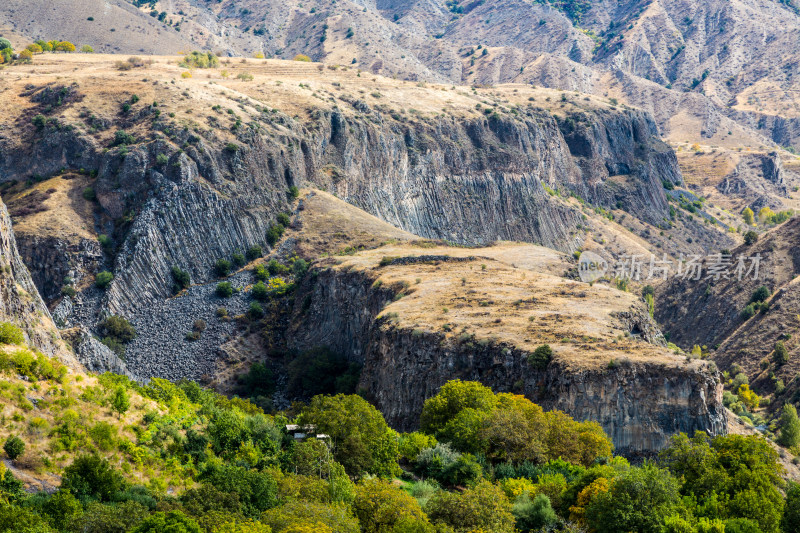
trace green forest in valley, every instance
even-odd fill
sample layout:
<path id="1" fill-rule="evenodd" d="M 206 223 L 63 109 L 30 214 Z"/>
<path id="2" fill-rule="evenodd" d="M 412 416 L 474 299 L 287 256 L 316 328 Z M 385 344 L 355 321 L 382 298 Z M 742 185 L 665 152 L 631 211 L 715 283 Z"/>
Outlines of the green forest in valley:
<path id="1" fill-rule="evenodd" d="M 381 413 L 359 395 L 319 395 L 287 412 L 268 414 L 248 400 L 224 397 L 187 380 L 176 384 L 155 378 L 145 387 L 113 373 L 96 376 L 67 371 L 60 363 L 21 346 L 4 345 L 0 353 L 2 412 L 0 423 L 6 460 L 0 470 L 0 530 L 12 532 L 209 532 L 302 532 L 383 533 L 559 531 L 585 532 L 788 532 L 800 529 L 800 486 L 783 481 L 778 452 L 762 437 L 733 435 L 716 437 L 677 435 L 657 458 L 635 465 L 613 454 L 612 443 L 596 422 L 579 422 L 558 411 L 548 412 L 518 394 L 496 393 L 476 382 L 452 380 L 425 403 L 417 432 L 399 434 L 388 426 Z M 26 491 L 18 468 L 52 481 L 49 491 Z"/>

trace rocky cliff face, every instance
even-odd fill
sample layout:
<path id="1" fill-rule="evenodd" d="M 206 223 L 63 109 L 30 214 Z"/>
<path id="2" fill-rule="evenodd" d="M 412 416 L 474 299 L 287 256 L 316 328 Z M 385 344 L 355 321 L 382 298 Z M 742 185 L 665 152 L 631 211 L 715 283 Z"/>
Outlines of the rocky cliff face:
<path id="1" fill-rule="evenodd" d="M 303 183 L 312 183 L 402 229 L 421 236 L 469 244 L 484 244 L 501 239 L 533 242 L 569 252 L 581 246 L 581 213 L 551 195 L 556 191 L 576 195 L 591 204 L 607 208 L 622 207 L 655 225 L 662 222 L 669 210 L 662 183 L 682 183 L 674 153 L 658 139 L 655 125 L 649 115 L 637 111 L 590 108 L 556 114 L 531 106 L 516 115 L 495 113 L 473 118 L 437 117 L 406 121 L 352 99 L 353 110 L 315 110 L 305 123 L 276 112 L 266 118 L 270 131 L 254 129 L 241 133 L 234 149 L 219 150 L 219 141 L 212 132 L 171 131 L 167 124 L 156 121 L 154 129 L 169 132 L 169 138 L 156 132 L 149 142 L 109 151 L 68 127 L 48 128 L 33 145 L 36 163 L 26 167 L 7 143 L 0 143 L 0 166 L 9 178 L 20 177 L 33 169 L 43 174 L 68 165 L 98 170 L 95 192 L 104 212 L 118 223 L 114 238 L 119 243 L 114 266 L 115 278 L 102 305 L 107 312 L 131 315 L 170 295 L 172 266 L 189 271 L 194 282 L 213 280 L 213 263 L 255 245 L 266 247 L 265 233 L 277 213 L 288 208 L 286 188 Z M 52 243 L 44 249 L 26 245 L 42 289 L 49 298 L 57 295 L 56 279 L 64 276 L 64 246 Z M 131 123 L 150 116 L 147 108 Z M 158 162 L 158 155 L 169 155 L 167 164 Z"/>
<path id="2" fill-rule="evenodd" d="M 364 364 L 360 385 L 396 428 L 408 431 L 416 427 L 424 400 L 436 394 L 440 386 L 448 380 L 457 378 L 480 381 L 496 390 L 521 393 L 548 409 L 559 409 L 578 419 L 598 421 L 611 437 L 618 452 L 628 455 L 649 454 L 665 446 L 670 435 L 681 430 L 690 434 L 699 429 L 714 435 L 724 433 L 726 421 L 721 399 L 722 389 L 717 372 L 697 362 L 687 363 L 665 354 L 662 362 L 623 361 L 616 365 L 588 366 L 556 359 L 544 370 L 535 370 L 527 361 L 529 352 L 503 342 L 455 342 L 443 335 L 399 325 L 389 317 L 375 319 L 384 307 L 393 300 L 393 291 L 376 285 L 364 272 L 325 269 L 305 285 L 297 296 L 293 326 L 287 337 L 290 347 L 303 350 L 323 344 Z M 657 332 L 646 313 L 633 312 L 623 320 L 631 330 Z M 653 335 L 652 339 L 658 342 L 661 335 Z"/>
<path id="3" fill-rule="evenodd" d="M 681 431 L 692 435 L 697 429 L 714 435 L 725 433 L 725 416 L 722 404 L 722 386 L 714 372 L 672 364 L 623 364 L 619 368 L 583 370 L 553 362 L 545 372 L 533 371 L 527 363 L 528 354 L 507 346 L 464 349 L 458 346 L 442 346 L 439 338 L 419 338 L 412 331 L 377 327 L 367 352 L 362 384 L 394 426 L 406 430 L 416 427 L 424 400 L 434 395 L 446 381 L 457 378 L 482 382 L 497 391 L 518 392 L 547 409 L 558 409 L 579 420 L 596 420 L 611 438 L 618 453 L 625 455 L 649 454 L 666 446 L 671 435 Z"/>
<path id="4" fill-rule="evenodd" d="M 47 308 L 41 298 L 27 268 L 19 255 L 10 218 L 4 203 L 0 202 L 0 320 L 13 323 L 23 330 L 28 345 L 36 348 L 49 355 L 58 357 L 68 364 L 76 366 L 77 362 L 60 337 Z"/>
<path id="5" fill-rule="evenodd" d="M 19 250 L 25 264 L 29 267 L 32 278 L 42 297 L 46 301 L 52 301 L 60 297 L 65 278 L 70 278 L 74 284 L 80 284 L 85 276 L 102 270 L 103 262 L 103 252 L 97 240 L 83 239 L 71 243 L 55 237 L 32 235 L 17 236 L 17 242 Z"/>
<path id="6" fill-rule="evenodd" d="M 780 198 L 789 198 L 787 183 L 788 173 L 784 168 L 781 158 L 776 152 L 762 154 L 748 154 L 742 155 L 739 164 L 716 186 L 717 190 L 728 197 L 737 197 L 742 199 L 756 211 L 762 207 L 769 207 L 780 211 L 783 206 Z"/>

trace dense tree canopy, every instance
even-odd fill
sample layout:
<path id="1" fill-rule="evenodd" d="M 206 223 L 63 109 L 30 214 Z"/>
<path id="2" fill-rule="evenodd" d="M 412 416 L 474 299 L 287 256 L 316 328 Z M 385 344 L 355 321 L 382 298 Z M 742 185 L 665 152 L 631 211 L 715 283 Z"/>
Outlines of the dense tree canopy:
<path id="1" fill-rule="evenodd" d="M 355 395 L 317 396 L 285 413 L 268 414 L 249 401 L 221 396 L 190 381 L 175 383 L 155 378 L 144 386 L 110 374 L 78 380 L 50 360 L 24 351 L 20 345 L 6 345 L 12 351 L 0 351 L 1 377 L 14 387 L 13 403 L 1 404 L 12 413 L 1 430 L 7 443 L 9 426 L 26 446 L 15 464 L 26 464 L 32 450 L 56 450 L 46 461 L 68 457 L 57 492 L 30 495 L 11 471 L 0 462 L 0 530 L 24 533 L 504 533 L 533 531 L 699 533 L 771 533 L 797 531 L 800 523 L 800 489 L 784 483 L 777 452 L 765 439 L 755 436 L 675 436 L 656 462 L 635 466 L 612 454 L 610 441 L 597 424 L 575 421 L 561 411 L 546 411 L 518 394 L 496 393 L 477 383 L 452 381 L 424 405 L 422 432 L 399 434 L 389 428 L 381 413 L 365 399 Z M 299 424 L 306 437 L 295 437 L 286 425 Z M 52 413 L 52 424 L 40 417 L 17 413 Z M 27 397 L 45 398 L 35 408 Z M 781 427 L 791 430 L 791 415 Z"/>
<path id="2" fill-rule="evenodd" d="M 344 466 L 350 476 L 360 476 L 365 473 L 369 473 L 381 476 L 390 476 L 398 473 L 397 464 L 398 455 L 396 434 L 389 428 L 380 412 L 359 396 L 339 394 L 335 396 L 315 396 L 308 405 L 302 410 L 298 419 L 301 425 L 315 426 L 317 432 L 329 435 L 332 441 L 335 459 Z"/>
<path id="3" fill-rule="evenodd" d="M 493 462 L 510 462 L 515 463 L 523 461 L 544 462 L 561 457 L 569 462 L 590 465 L 596 458 L 610 456 L 613 448 L 611 442 L 596 422 L 577 422 L 567 415 L 557 411 L 545 412 L 538 406 L 522 396 L 508 393 L 495 394 L 488 388 L 477 383 L 454 380 L 445 384 L 437 395 L 425 402 L 421 417 L 421 430 L 435 436 L 437 440 L 451 443 L 454 448 L 462 452 L 483 454 Z"/>

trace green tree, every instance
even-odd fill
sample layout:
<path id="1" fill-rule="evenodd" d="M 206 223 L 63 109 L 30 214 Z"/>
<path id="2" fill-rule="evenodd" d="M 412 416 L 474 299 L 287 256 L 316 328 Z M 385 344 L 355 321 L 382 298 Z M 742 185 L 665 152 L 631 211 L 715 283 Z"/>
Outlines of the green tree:
<path id="1" fill-rule="evenodd" d="M 532 354 L 528 358 L 528 363 L 534 368 L 542 370 L 547 367 L 552 359 L 553 350 L 547 343 L 536 348 Z"/>
<path id="2" fill-rule="evenodd" d="M 779 341 L 775 344 L 773 356 L 773 360 L 776 364 L 781 365 L 788 363 L 789 359 L 789 353 L 783 341 Z"/>
<path id="3" fill-rule="evenodd" d="M 535 462 L 545 462 L 547 455 L 546 444 L 543 440 L 547 433 L 547 421 L 541 407 L 521 397 L 515 397 L 511 395 L 501 395 L 502 406 L 489 414 L 480 430 L 478 441 L 488 444 L 482 451 L 494 462 L 509 462 L 516 463 L 528 460 Z"/>
<path id="4" fill-rule="evenodd" d="M 225 259 L 219 259 L 215 264 L 214 270 L 217 276 L 221 278 L 228 276 L 230 272 L 232 267 L 231 262 Z"/>
<path id="5" fill-rule="evenodd" d="M 417 432 L 400 434 L 398 450 L 401 457 L 411 463 L 416 462 L 416 458 L 423 449 L 435 447 L 437 443 L 436 439 L 432 436 Z"/>
<path id="6" fill-rule="evenodd" d="M 779 490 L 783 468 L 779 465 L 777 452 L 760 436 L 727 435 L 710 438 L 705 433 L 697 432 L 693 439 L 682 433 L 674 436 L 669 447 L 662 452 L 661 459 L 675 475 L 683 479 L 682 494 L 693 497 L 700 501 L 717 501 L 715 505 L 706 504 L 705 515 L 709 518 L 754 520 L 764 533 L 776 532 L 780 521 L 784 502 Z"/>
<path id="7" fill-rule="evenodd" d="M 70 492 L 77 498 L 84 502 L 94 499 L 103 502 L 107 502 L 118 492 L 124 490 L 126 484 L 121 474 L 112 467 L 108 461 L 96 455 L 81 455 L 73 463 L 65 468 L 61 484 L 61 488 Z"/>
<path id="8" fill-rule="evenodd" d="M 512 513 L 516 520 L 517 527 L 521 532 L 536 531 L 545 528 L 549 528 L 558 522 L 558 517 L 552 506 L 549 498 L 544 494 L 537 494 L 532 500 L 527 493 L 524 493 L 517 498 L 512 508 Z"/>
<path id="9" fill-rule="evenodd" d="M 0 50 L 7 49 L 12 49 L 12 45 L 10 41 L 9 40 L 4 38 L 0 38 Z"/>
<path id="10" fill-rule="evenodd" d="M 270 227 L 266 235 L 267 242 L 272 248 L 279 241 L 283 234 L 285 230 L 284 226 L 278 223 L 273 223 Z"/>
<path id="11" fill-rule="evenodd" d="M 257 302 L 251 302 L 251 303 L 248 309 L 248 315 L 251 320 L 255 320 L 259 319 L 263 317 L 265 313 L 263 307 Z"/>
<path id="12" fill-rule="evenodd" d="M 406 492 L 393 485 L 389 482 L 376 479 L 368 479 L 357 485 L 355 499 L 352 505 L 353 512 L 358 519 L 362 529 L 363 533 L 378 533 L 391 532 L 396 525 L 402 522 L 412 522 L 421 527 L 419 531 L 432 533 L 429 523 L 418 502 Z"/>
<path id="13" fill-rule="evenodd" d="M 229 282 L 221 282 L 217 284 L 215 291 L 217 295 L 222 298 L 228 298 L 232 296 L 234 292 L 233 285 Z"/>
<path id="14" fill-rule="evenodd" d="M 766 286 L 762 286 L 757 289 L 753 293 L 750 300 L 750 303 L 759 303 L 763 302 L 769 298 L 772 292 Z"/>
<path id="15" fill-rule="evenodd" d="M 173 281 L 173 293 L 177 294 L 184 289 L 189 287 L 191 283 L 190 274 L 177 266 L 173 266 L 171 270 L 171 274 Z"/>
<path id="16" fill-rule="evenodd" d="M 114 395 L 111 402 L 112 409 L 117 413 L 120 419 L 127 411 L 130 407 L 130 398 L 125 388 L 123 387 L 118 387 L 115 391 Z"/>
<path id="17" fill-rule="evenodd" d="M 586 518 L 589 526 L 599 533 L 617 533 L 623 531 L 635 531 L 641 533 L 660 533 L 668 517 L 683 512 L 679 490 L 680 484 L 668 470 L 657 467 L 649 462 L 639 468 L 634 468 L 615 479 L 608 492 L 598 494 L 586 508 Z"/>
<path id="18" fill-rule="evenodd" d="M 37 114 L 32 118 L 31 123 L 35 126 L 37 130 L 42 130 L 47 124 L 47 118 L 41 114 Z"/>
<path id="19" fill-rule="evenodd" d="M 257 283 L 252 286 L 251 293 L 254 299 L 261 301 L 264 301 L 268 299 L 269 294 L 268 290 L 266 286 L 262 281 L 258 281 Z"/>
<path id="20" fill-rule="evenodd" d="M 131 342 L 136 336 L 136 331 L 132 324 L 124 317 L 117 315 L 111 315 L 99 324 L 99 328 L 104 336 L 111 337 L 119 342 L 126 343 Z"/>
<path id="21" fill-rule="evenodd" d="M 5 502 L 0 499 L 0 531 L 7 533 L 57 533 L 45 521 L 32 510 Z"/>
<path id="22" fill-rule="evenodd" d="M 790 448 L 800 444 L 800 420 L 798 416 L 796 408 L 790 404 L 784 404 L 780 420 L 780 434 L 778 439 L 778 443 L 785 447 Z"/>
<path id="23" fill-rule="evenodd" d="M 425 506 L 429 519 L 435 523 L 443 523 L 450 526 L 458 533 L 464 533 L 476 530 L 490 531 L 494 533 L 513 533 L 515 522 L 510 501 L 499 487 L 484 480 L 473 488 L 466 490 L 459 494 L 443 491 L 434 494 Z"/>
<path id="24" fill-rule="evenodd" d="M 800 484 L 790 482 L 786 494 L 786 501 L 783 516 L 781 522 L 781 531 L 787 533 L 800 531 Z"/>
<path id="25" fill-rule="evenodd" d="M 212 485 L 222 492 L 237 494 L 241 504 L 242 512 L 245 516 L 256 518 L 265 510 L 274 507 L 277 503 L 277 484 L 274 478 L 267 472 L 261 472 L 223 463 L 219 461 L 208 465 L 201 475 L 201 480 Z"/>
<path id="26" fill-rule="evenodd" d="M 357 477 L 367 473 L 388 477 L 398 474 L 397 458 L 398 458 L 396 434 L 390 430 L 381 413 L 360 396 L 339 394 L 335 396 L 315 396 L 301 412 L 298 420 L 298 424 L 315 426 L 317 432 L 329 435 L 333 442 L 335 459 L 344 466 L 349 475 Z"/>
<path id="27" fill-rule="evenodd" d="M 248 249 L 246 253 L 246 257 L 248 261 L 253 261 L 258 258 L 262 257 L 263 253 L 261 246 L 255 245 Z"/>
<path id="28" fill-rule="evenodd" d="M 112 281 L 113 281 L 114 277 L 112 273 L 107 271 L 102 271 L 97 274 L 95 278 L 95 285 L 99 288 L 104 289 L 108 287 Z"/>
<path id="29" fill-rule="evenodd" d="M 138 526 L 131 533 L 203 533 L 196 521 L 188 517 L 180 511 L 175 510 L 167 513 L 162 512 L 158 512 L 148 517 Z"/>
<path id="30" fill-rule="evenodd" d="M 65 530 L 79 517 L 83 514 L 83 508 L 80 503 L 69 491 L 59 490 L 48 499 L 44 504 L 42 510 L 48 517 L 51 524 L 59 530 Z"/>
<path id="31" fill-rule="evenodd" d="M 361 530 L 358 519 L 354 517 L 347 505 L 336 503 L 324 503 L 305 501 L 291 501 L 280 507 L 269 510 L 262 514 L 261 521 L 272 528 L 272 532 L 281 532 L 293 525 L 305 525 L 319 527 L 320 523 L 336 533 L 360 533 Z"/>
<path id="32" fill-rule="evenodd" d="M 240 508 L 240 504 L 238 494 L 223 492 L 208 484 L 202 484 L 197 488 L 188 490 L 179 497 L 184 510 L 189 514 L 193 516 L 200 516 L 215 512 L 222 512 L 234 514 L 239 514 Z"/>
<path id="33" fill-rule="evenodd" d="M 5 452 L 9 459 L 15 460 L 24 453 L 25 449 L 25 444 L 17 435 L 13 435 L 8 437 L 3 446 Z"/>
<path id="34" fill-rule="evenodd" d="M 747 207 L 743 210 L 742 214 L 744 222 L 751 227 L 754 223 L 754 214 L 753 210 L 749 207 Z"/>
<path id="35" fill-rule="evenodd" d="M 0 344 L 22 345 L 25 341 L 25 337 L 21 329 L 13 324 L 8 322 L 0 322 Z"/>
<path id="36" fill-rule="evenodd" d="M 749 246 L 750 245 L 754 244 L 758 239 L 758 233 L 752 230 L 748 230 L 744 235 L 744 243 Z"/>
<path id="37" fill-rule="evenodd" d="M 492 390 L 476 382 L 456 380 L 451 380 L 441 387 L 437 395 L 425 401 L 421 415 L 421 429 L 424 433 L 435 434 L 440 431 L 463 410 L 468 408 L 486 412 L 491 411 L 497 403 L 497 399 Z"/>

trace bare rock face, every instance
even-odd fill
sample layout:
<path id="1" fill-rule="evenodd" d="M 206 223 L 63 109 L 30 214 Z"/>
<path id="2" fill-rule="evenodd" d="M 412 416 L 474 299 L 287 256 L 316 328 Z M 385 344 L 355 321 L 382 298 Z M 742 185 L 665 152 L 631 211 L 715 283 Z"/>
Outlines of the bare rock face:
<path id="1" fill-rule="evenodd" d="M 632 111 L 619 113 L 579 113 L 561 120 L 546 112 L 531 112 L 517 120 L 495 117 L 457 122 L 442 120 L 401 131 L 386 126 L 377 128 L 366 123 L 350 121 L 335 113 L 324 123 L 326 143 L 318 146 L 329 166 L 337 167 L 347 179 L 326 179 L 326 174 L 313 178 L 351 203 L 396 226 L 420 236 L 480 245 L 500 239 L 533 242 L 569 252 L 578 246 L 571 234 L 579 215 L 549 200 L 545 187 L 573 193 L 595 205 L 609 208 L 623 206 L 650 220 L 660 221 L 668 208 L 661 182 L 682 183 L 674 153 L 658 139 L 655 125 L 647 114 Z"/>
<path id="2" fill-rule="evenodd" d="M 157 156 L 172 152 L 164 138 L 130 147 L 126 156 L 113 151 L 104 153 L 75 137 L 75 132 L 57 132 L 65 145 L 63 150 L 52 149 L 53 161 L 44 154 L 37 164 L 48 168 L 65 163 L 61 153 L 80 158 L 67 164 L 94 159 L 86 168 L 98 168 L 98 179 L 94 185 L 99 203 L 112 219 L 136 215 L 119 245 L 113 268 L 115 278 L 102 302 L 103 312 L 133 316 L 171 294 L 173 265 L 188 271 L 194 283 L 213 280 L 213 263 L 255 245 L 267 248 L 265 235 L 276 214 L 288 208 L 287 187 L 307 183 L 315 184 L 393 225 L 423 237 L 443 239 L 464 244 L 486 244 L 500 239 L 533 242 L 571 253 L 581 245 L 581 212 L 552 196 L 557 191 L 578 196 L 593 205 L 609 208 L 623 207 L 650 223 L 661 224 L 669 209 L 662 183 L 682 183 L 674 153 L 657 138 L 657 128 L 648 114 L 630 110 L 587 110 L 560 117 L 533 107 L 515 116 L 494 114 L 479 118 L 459 119 L 447 117 L 404 123 L 354 101 L 358 114 L 318 111 L 306 126 L 278 113 L 271 119 L 292 128 L 293 134 L 275 138 L 255 132 L 242 133 L 238 150 L 219 150 L 214 139 L 179 131 L 174 140 L 187 148 L 170 156 L 168 164 L 157 164 Z M 33 242 L 24 248 L 47 297 L 55 297 L 68 262 L 75 263 L 75 254 L 57 245 L 42 250 Z M 96 265 L 81 269 L 92 273 L 100 268 L 100 256 Z M 79 262 L 92 261 L 94 256 L 86 251 Z"/>
<path id="3" fill-rule="evenodd" d="M 130 377 L 135 377 L 128 370 L 127 365 L 111 350 L 94 337 L 88 329 L 82 326 L 66 330 L 62 330 L 62 336 L 70 342 L 74 349 L 77 357 L 83 365 L 88 371 L 98 373 L 109 372 Z"/>
<path id="4" fill-rule="evenodd" d="M 376 318 L 386 304 L 392 301 L 393 291 L 373 285 L 363 273 L 328 269 L 322 271 L 298 293 L 293 325 L 288 334 L 289 346 L 300 350 L 322 345 L 346 354 L 364 365 L 360 386 L 378 406 L 392 426 L 402 430 L 413 430 L 417 425 L 424 401 L 435 394 L 446 381 L 457 378 L 482 382 L 495 390 L 520 393 L 547 409 L 562 410 L 577 419 L 597 421 L 611 437 L 618 452 L 629 456 L 652 454 L 667 445 L 670 435 L 680 431 L 691 433 L 700 430 L 714 435 L 726 432 L 726 421 L 722 400 L 722 388 L 717 371 L 696 362 L 690 363 L 666 354 L 663 361 L 621 361 L 600 367 L 555 360 L 543 370 L 537 370 L 528 363 L 529 352 L 504 343 L 465 343 L 449 341 L 442 335 L 398 326 L 388 318 Z M 663 338 L 646 312 L 632 311 L 620 319 L 633 330 L 663 345 Z"/>
<path id="5" fill-rule="evenodd" d="M 200 312 L 173 302 L 173 267 L 188 271 L 193 286 L 215 281 L 214 263 L 257 245 L 269 251 L 266 235 L 277 214 L 290 209 L 289 187 L 309 184 L 325 190 L 394 226 L 420 236 L 479 246 L 499 240 L 532 242 L 569 253 L 579 248 L 585 238 L 582 210 L 563 199 L 573 194 L 593 206 L 625 209 L 639 218 L 659 226 L 670 213 L 663 184 L 682 184 L 675 154 L 657 138 L 657 129 L 649 114 L 574 100 L 558 114 L 532 105 L 505 112 L 491 111 L 483 116 L 439 116 L 411 120 L 351 98 L 352 110 L 313 110 L 304 122 L 279 112 L 269 112 L 263 129 L 250 128 L 237 134 L 237 143 L 225 143 L 212 131 L 170 130 L 170 137 L 158 133 L 169 126 L 155 119 L 150 140 L 106 151 L 81 138 L 76 130 L 48 128 L 49 154 L 42 152 L 37 168 L 47 169 L 79 163 L 98 176 L 92 185 L 104 217 L 114 221 L 113 232 L 113 268 L 99 250 L 73 250 L 65 243 L 26 243 L 25 251 L 45 295 L 56 298 L 65 274 L 91 275 L 101 269 L 113 270 L 114 280 L 104 292 L 86 283 L 75 299 L 56 308 L 61 327 L 83 325 L 91 330 L 109 314 L 122 315 L 143 332 L 131 345 L 130 369 L 143 377 L 197 377 L 211 370 L 218 355 L 208 341 L 185 347 L 182 339 Z M 0 156 L 0 165 L 11 165 L 22 176 L 22 163 L 10 152 Z M 220 337 L 229 329 L 220 325 Z M 155 312 L 164 319 L 153 322 Z"/>
<path id="6" fill-rule="evenodd" d="M 17 238 L 17 242 L 20 252 L 25 264 L 29 266 L 33 280 L 42 297 L 46 301 L 52 301 L 60 297 L 65 278 L 70 278 L 74 284 L 78 284 L 86 276 L 102 270 L 103 254 L 100 244 L 96 240 L 82 239 L 76 242 L 69 242 L 55 237 L 32 235 L 25 235 Z"/>
<path id="7" fill-rule="evenodd" d="M 41 298 L 27 268 L 19 254 L 14 236 L 11 220 L 4 203 L 0 202 L 0 320 L 13 323 L 23 330 L 28 344 L 48 355 L 56 357 L 73 366 L 77 366 L 77 361 L 61 339 L 48 310 Z"/>
<path id="8" fill-rule="evenodd" d="M 788 198 L 788 189 L 786 183 L 786 174 L 780 156 L 774 152 L 766 154 L 743 154 L 739 163 L 730 174 L 726 176 L 717 186 L 718 190 L 725 195 L 738 197 L 743 199 L 754 208 L 767 207 L 779 209 L 783 206 L 778 198 Z"/>
<path id="9" fill-rule="evenodd" d="M 725 433 L 726 424 L 722 398 L 722 386 L 715 372 L 671 364 L 622 363 L 618 368 L 583 370 L 553 362 L 544 372 L 532 370 L 527 362 L 527 354 L 509 347 L 497 346 L 467 350 L 454 346 L 442 347 L 438 338 L 420 338 L 407 331 L 378 327 L 367 352 L 361 386 L 365 388 L 393 426 L 406 430 L 415 429 L 424 400 L 436 394 L 440 386 L 452 378 L 480 381 L 498 391 L 520 393 L 547 409 L 558 409 L 579 420 L 597 421 L 612 439 L 617 453 L 629 456 L 650 454 L 666 446 L 671 435 L 681 431 L 691 434 L 699 430 L 714 435 Z"/>

